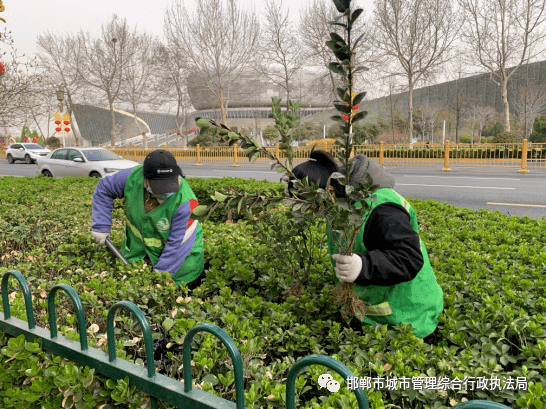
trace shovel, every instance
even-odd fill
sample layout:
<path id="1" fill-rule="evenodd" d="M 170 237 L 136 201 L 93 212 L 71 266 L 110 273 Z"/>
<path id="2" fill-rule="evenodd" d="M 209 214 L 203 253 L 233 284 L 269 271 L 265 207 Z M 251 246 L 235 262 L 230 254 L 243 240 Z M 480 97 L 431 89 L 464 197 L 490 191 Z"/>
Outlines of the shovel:
<path id="1" fill-rule="evenodd" d="M 130 264 L 128 262 L 117 248 L 110 240 L 109 238 L 106 238 L 105 243 L 112 253 L 118 258 L 126 265 Z"/>

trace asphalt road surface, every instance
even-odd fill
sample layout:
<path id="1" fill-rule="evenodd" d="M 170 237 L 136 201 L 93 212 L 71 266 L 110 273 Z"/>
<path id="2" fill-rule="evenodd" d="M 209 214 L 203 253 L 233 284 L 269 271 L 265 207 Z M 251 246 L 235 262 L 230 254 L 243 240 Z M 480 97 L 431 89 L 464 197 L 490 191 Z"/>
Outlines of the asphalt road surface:
<path id="1" fill-rule="evenodd" d="M 518 168 L 452 167 L 452 172 L 442 172 L 440 167 L 411 166 L 401 167 L 390 166 L 385 168 L 395 176 L 397 191 L 404 196 L 412 198 L 431 199 L 440 202 L 447 202 L 461 208 L 497 210 L 502 213 L 517 216 L 527 215 L 533 218 L 546 217 L 546 169 L 531 168 L 528 174 L 517 173 Z M 204 163 L 199 168 L 192 163 L 181 163 L 179 163 L 187 177 L 236 177 L 260 180 L 279 181 L 281 174 L 270 170 L 270 166 L 265 164 L 241 164 L 238 168 L 228 164 Z M 35 166 L 17 162 L 11 166 L 5 159 L 0 159 L 0 176 L 35 176 Z"/>

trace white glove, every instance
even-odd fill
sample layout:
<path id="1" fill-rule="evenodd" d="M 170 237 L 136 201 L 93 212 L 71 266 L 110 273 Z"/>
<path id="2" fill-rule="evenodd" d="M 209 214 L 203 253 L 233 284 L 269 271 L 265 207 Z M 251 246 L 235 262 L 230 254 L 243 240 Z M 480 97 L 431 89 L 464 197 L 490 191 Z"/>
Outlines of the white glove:
<path id="1" fill-rule="evenodd" d="M 357 279 L 360 274 L 362 267 L 362 261 L 361 257 L 356 254 L 349 255 L 334 254 L 332 257 L 336 263 L 336 276 L 342 281 L 352 283 Z"/>
<path id="2" fill-rule="evenodd" d="M 105 244 L 106 239 L 110 236 L 110 232 L 100 232 L 92 231 L 92 238 L 100 245 Z"/>

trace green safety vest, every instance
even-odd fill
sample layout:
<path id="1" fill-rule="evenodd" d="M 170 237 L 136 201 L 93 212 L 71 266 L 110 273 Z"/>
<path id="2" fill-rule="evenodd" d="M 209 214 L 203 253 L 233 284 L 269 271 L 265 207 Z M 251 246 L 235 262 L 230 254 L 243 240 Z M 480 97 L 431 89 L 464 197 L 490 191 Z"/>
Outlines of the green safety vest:
<path id="1" fill-rule="evenodd" d="M 418 337 L 423 338 L 431 334 L 436 328 L 438 324 L 438 316 L 443 310 L 443 292 L 437 281 L 429 260 L 424 243 L 420 241 L 424 265 L 413 280 L 389 286 L 380 286 L 376 285 L 364 286 L 355 285 L 355 290 L 362 300 L 370 303 L 366 310 L 365 323 L 375 326 L 376 323 L 394 325 L 409 323 L 415 328 L 414 333 Z M 375 200 L 370 203 L 372 209 L 364 218 L 364 222 L 356 239 L 354 252 L 358 254 L 368 253 L 363 241 L 363 236 L 367 219 L 374 208 L 384 203 L 394 203 L 403 206 L 408 212 L 410 216 L 410 223 L 414 231 L 418 234 L 418 224 L 415 210 L 401 195 L 389 188 L 382 188 L 375 191 Z M 339 253 L 329 230 L 328 232 L 328 243 L 330 255 Z"/>
<path id="2" fill-rule="evenodd" d="M 197 201 L 193 192 L 185 180 L 181 179 L 179 191 L 147 214 L 144 209 L 144 179 L 142 165 L 138 165 L 131 172 L 126 182 L 124 190 L 126 205 L 126 215 L 127 219 L 126 234 L 122 249 L 122 253 L 129 263 L 143 259 L 147 254 L 153 265 L 156 265 L 168 240 L 170 231 L 170 223 L 175 212 L 185 202 L 190 201 L 196 205 Z M 194 245 L 181 266 L 174 276 L 173 281 L 177 284 L 184 282 L 188 283 L 194 281 L 202 272 L 204 268 L 204 255 L 203 234 L 201 226 L 197 220 L 189 219 L 186 234 L 183 243 L 197 230 Z"/>

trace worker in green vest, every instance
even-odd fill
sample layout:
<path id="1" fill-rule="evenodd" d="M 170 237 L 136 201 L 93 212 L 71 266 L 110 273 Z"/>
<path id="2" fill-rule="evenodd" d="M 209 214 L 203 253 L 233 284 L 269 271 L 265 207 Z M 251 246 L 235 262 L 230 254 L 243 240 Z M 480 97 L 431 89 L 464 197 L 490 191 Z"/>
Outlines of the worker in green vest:
<path id="1" fill-rule="evenodd" d="M 365 184 L 368 174 L 374 184 L 379 186 L 373 193 L 375 199 L 370 202 L 371 210 L 364 217 L 364 222 L 356 239 L 353 255 L 341 255 L 328 231 L 328 246 L 336 271 L 337 278 L 342 281 L 356 284 L 355 291 L 360 294 L 362 300 L 369 303 L 364 322 L 371 325 L 380 324 L 395 325 L 410 323 L 414 329 L 414 334 L 427 342 L 436 343 L 438 316 L 443 310 L 443 292 L 438 284 L 429 260 L 425 246 L 419 237 L 417 217 L 414 209 L 406 200 L 393 189 L 395 185 L 394 178 L 381 166 L 371 161 L 364 155 L 358 155 L 351 159 L 353 163 L 350 184 L 355 187 L 357 180 Z M 345 173 L 325 151 L 312 151 L 309 160 L 295 167 L 292 172 L 299 180 L 308 177 L 309 182 L 319 183 L 320 187 L 326 189 L 328 180 L 333 172 Z M 333 178 L 329 188 L 334 190 L 337 197 L 344 197 L 344 187 Z M 289 182 L 290 192 L 293 185 Z"/>
<path id="2" fill-rule="evenodd" d="M 199 222 L 191 218 L 192 211 L 198 204 L 196 197 L 184 178 L 174 156 L 166 150 L 158 149 L 147 155 L 143 164 L 130 169 L 123 170 L 99 180 L 93 196 L 92 215 L 92 237 L 100 244 L 104 244 L 111 231 L 113 205 L 116 198 L 124 198 L 126 206 L 126 235 L 121 251 L 129 263 L 144 259 L 152 264 L 154 270 L 161 272 L 169 272 L 176 285 L 185 282 L 191 290 L 198 286 L 203 278 L 204 258 L 203 231 Z"/>

